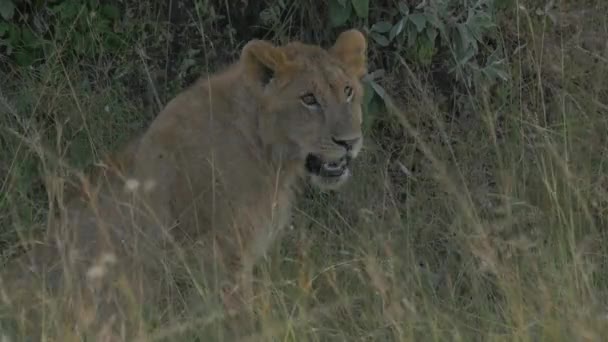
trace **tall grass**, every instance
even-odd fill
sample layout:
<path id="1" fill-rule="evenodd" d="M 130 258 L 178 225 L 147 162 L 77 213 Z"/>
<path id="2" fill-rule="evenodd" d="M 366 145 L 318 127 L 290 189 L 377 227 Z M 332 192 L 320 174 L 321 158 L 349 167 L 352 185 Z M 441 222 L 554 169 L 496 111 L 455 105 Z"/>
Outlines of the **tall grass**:
<path id="1" fill-rule="evenodd" d="M 293 223 L 256 269 L 256 297 L 236 322 L 222 313 L 213 292 L 212 274 L 199 260 L 160 253 L 147 261 L 161 265 L 160 282 L 184 285 L 190 292 L 171 285 L 161 308 L 135 301 L 126 305 L 125 317 L 138 323 L 141 341 L 354 341 L 601 341 L 608 332 L 607 224 L 608 196 L 608 58 L 605 41 L 598 46 L 594 35 L 607 35 L 601 2 L 580 4 L 587 16 L 565 11 L 562 18 L 581 31 L 577 35 L 552 29 L 549 22 L 520 7 L 501 24 L 501 39 L 513 44 L 506 57 L 509 80 L 490 87 L 471 87 L 457 98 L 463 102 L 458 113 L 448 111 L 437 96 L 436 86 L 400 57 L 382 83 L 389 92 L 385 113 L 378 113 L 349 185 L 336 193 L 319 193 L 309 188 L 297 202 Z M 153 117 L 145 104 L 155 103 L 165 89 L 146 77 L 147 92 L 131 88 L 121 79 L 84 71 L 80 65 L 65 65 L 59 53 L 37 68 L 6 73 L 0 88 L 0 190 L 0 221 L 4 256 L 10 260 L 18 251 L 18 242 L 29 241 L 49 224 L 48 215 L 59 210 L 65 183 L 78 183 L 79 170 L 91 171 L 91 163 L 140 132 Z M 103 321 L 88 331 L 73 332 L 73 316 L 86 320 L 85 314 L 66 304 L 73 294 L 68 288 L 55 295 L 43 294 L 40 304 L 45 341 L 80 340 L 78 335 L 104 340 Z M 27 340 L 31 328 L 19 312 L 24 308 L 4 286 L 11 280 L 3 276 L 0 291 L 0 337 L 10 340 Z M 144 76 L 150 66 L 144 57 L 140 59 Z M 193 22 L 201 29 L 206 25 L 200 17 Z"/>

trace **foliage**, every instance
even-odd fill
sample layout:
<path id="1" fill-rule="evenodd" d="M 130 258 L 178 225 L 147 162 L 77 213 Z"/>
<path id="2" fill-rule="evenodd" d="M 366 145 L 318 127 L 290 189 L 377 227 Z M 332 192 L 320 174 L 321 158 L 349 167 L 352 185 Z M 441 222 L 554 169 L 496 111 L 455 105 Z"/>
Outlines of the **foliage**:
<path id="1" fill-rule="evenodd" d="M 493 48 L 487 44 L 495 34 L 497 10 L 505 6 L 505 0 L 479 0 L 463 5 L 461 1 L 447 0 L 436 0 L 422 1 L 413 6 L 404 1 L 398 1 L 395 5 L 369 9 L 369 1 L 330 0 L 329 5 L 329 20 L 334 27 L 353 23 L 361 19 L 368 19 L 369 23 L 365 28 L 378 49 L 384 48 L 398 56 L 405 58 L 422 67 L 427 67 L 433 64 L 444 64 L 458 81 L 470 86 L 475 78 L 483 77 L 486 81 L 495 82 L 508 80 L 508 75 L 505 71 L 500 45 L 495 43 Z M 373 89 L 376 95 L 372 99 L 382 98 L 385 92 L 378 83 L 371 81 L 369 89 Z"/>
<path id="2" fill-rule="evenodd" d="M 159 253 L 151 258 L 166 270 L 157 280 L 164 283 L 180 282 L 180 289 L 167 295 L 164 308 L 141 314 L 146 303 L 136 303 L 114 322 L 143 319 L 144 340 L 199 341 L 254 340 L 494 341 L 498 340 L 599 341 L 607 334 L 608 264 L 608 166 L 607 111 L 608 70 L 605 59 L 606 0 L 595 0 L 560 6 L 554 1 L 528 0 L 383 0 L 373 1 L 339 0 L 317 1 L 285 0 L 235 1 L 213 0 L 148 1 L 119 0 L 0 0 L 0 75 L 7 76 L 0 85 L 0 244 L 3 256 L 14 255 L 26 233 L 45 228 L 62 195 L 61 182 L 106 151 L 113 150 L 146 126 L 163 104 L 201 72 L 212 72 L 238 56 L 242 44 L 253 37 L 281 42 L 296 39 L 328 45 L 342 29 L 356 27 L 365 31 L 369 40 L 370 73 L 364 77 L 366 144 L 353 169 L 353 181 L 340 191 L 320 194 L 306 189 L 298 201 L 291 226 L 256 269 L 257 294 L 238 326 L 248 338 L 230 337 L 229 320 L 217 315 L 211 273 L 197 262 Z M 91 331 L 75 331 L 73 322 L 57 309 L 75 310 L 73 286 L 66 286 L 65 294 L 39 294 L 46 340 L 107 340 Z M 0 288 L 0 340 L 31 340 L 20 307 L 10 305 Z M 192 286 L 198 295 L 182 298 L 181 288 Z M 16 338 L 10 335 L 13 320 Z"/>
<path id="3" fill-rule="evenodd" d="M 362 19 L 368 18 L 369 12 L 369 0 L 332 0 L 328 2 L 329 10 L 329 19 L 332 26 L 336 27 L 344 25 L 351 17 L 351 15 Z"/>
<path id="4" fill-rule="evenodd" d="M 126 46 L 123 33 L 117 24 L 121 16 L 121 12 L 117 5 L 107 1 L 91 0 L 57 0 L 48 2 L 38 1 L 24 5 L 22 12 L 12 0 L 0 0 L 0 51 L 11 58 L 20 66 L 29 66 L 53 53 L 56 45 L 63 46 L 69 55 L 92 58 L 102 53 L 116 53 Z"/>
<path id="5" fill-rule="evenodd" d="M 430 64 L 433 58 L 443 47 L 453 51 L 454 66 L 461 67 L 472 61 L 480 52 L 480 46 L 488 36 L 492 34 L 495 26 L 497 3 L 503 4 L 500 0 L 478 0 L 468 5 L 463 6 L 461 1 L 447 0 L 437 0 L 421 1 L 417 6 L 410 6 L 404 1 L 399 1 L 395 6 L 378 8 L 370 15 L 368 1 L 362 1 L 330 0 L 329 5 L 329 20 L 335 26 L 341 26 L 360 18 L 366 19 L 370 17 L 371 25 L 368 29 L 369 35 L 379 47 L 388 47 L 397 48 L 398 52 L 405 51 L 414 51 L 414 55 L 419 63 L 426 65 Z M 359 9 L 353 12 L 352 8 Z"/>

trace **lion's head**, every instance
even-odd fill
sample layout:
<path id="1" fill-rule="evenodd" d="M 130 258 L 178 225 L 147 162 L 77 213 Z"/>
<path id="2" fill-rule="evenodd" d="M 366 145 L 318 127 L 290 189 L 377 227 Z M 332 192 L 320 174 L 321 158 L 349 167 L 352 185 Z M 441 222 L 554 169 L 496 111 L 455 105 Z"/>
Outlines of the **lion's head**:
<path id="1" fill-rule="evenodd" d="M 363 139 L 361 130 L 363 89 L 360 79 L 366 72 L 366 41 L 362 33 L 356 30 L 342 32 L 331 48 L 327 50 L 317 46 L 296 42 L 277 47 L 266 41 L 253 40 L 244 47 L 241 58 L 247 77 L 259 98 L 259 113 L 263 113 L 259 123 L 259 133 L 264 144 L 271 147 L 273 155 L 300 161 L 302 166 L 311 177 L 312 183 L 322 188 L 333 189 L 343 184 L 350 176 L 349 166 L 352 159 L 356 158 L 362 147 Z"/>

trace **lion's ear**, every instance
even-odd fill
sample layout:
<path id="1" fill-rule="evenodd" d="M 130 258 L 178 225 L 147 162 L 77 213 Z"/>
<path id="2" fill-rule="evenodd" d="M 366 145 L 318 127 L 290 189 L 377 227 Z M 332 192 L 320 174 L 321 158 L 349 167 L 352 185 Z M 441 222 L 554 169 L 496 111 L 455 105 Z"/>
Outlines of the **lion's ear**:
<path id="1" fill-rule="evenodd" d="M 287 69 L 289 65 L 287 58 L 283 51 L 269 42 L 261 40 L 250 40 L 244 47 L 241 54 L 241 60 L 249 76 L 265 85 L 277 74 Z"/>
<path id="2" fill-rule="evenodd" d="M 367 71 L 367 59 L 366 55 L 367 49 L 367 42 L 365 37 L 359 30 L 351 29 L 340 34 L 334 44 L 330 49 L 330 53 L 334 55 L 345 67 L 350 74 L 358 78 L 362 77 Z"/>

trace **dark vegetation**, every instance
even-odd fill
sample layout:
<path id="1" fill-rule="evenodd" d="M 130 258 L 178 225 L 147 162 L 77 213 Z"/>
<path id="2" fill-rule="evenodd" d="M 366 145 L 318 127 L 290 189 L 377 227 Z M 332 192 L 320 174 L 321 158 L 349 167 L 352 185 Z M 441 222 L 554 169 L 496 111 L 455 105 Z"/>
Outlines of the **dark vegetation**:
<path id="1" fill-rule="evenodd" d="M 0 243 L 5 259 L 15 254 L 24 237 L 44 229 L 47 215 L 63 184 L 73 182 L 77 171 L 91 172 L 102 155 L 116 149 L 143 129 L 173 96 L 203 73 L 212 72 L 238 58 L 242 45 L 253 38 L 284 42 L 296 39 L 328 46 L 344 28 L 357 27 L 368 35 L 370 72 L 366 77 L 365 127 L 366 149 L 352 184 L 340 192 L 325 194 L 310 190 L 298 203 L 293 227 L 260 268 L 269 290 L 251 340 L 325 340 L 598 341 L 608 333 L 607 221 L 608 203 L 608 18 L 608 4 L 601 0 L 558 1 L 516 0 L 414 0 L 398 1 L 334 0 L 192 1 L 0 0 Z M 163 318 L 163 324 L 150 323 L 150 339 L 183 340 L 222 340 L 221 319 L 201 320 L 197 304 L 188 303 L 189 310 Z M 53 340 L 61 341 L 61 317 L 51 317 L 48 331 Z M 15 320 L 8 305 L 0 321 Z M 0 332 L 12 325 L 0 323 Z"/>

